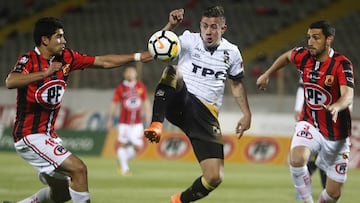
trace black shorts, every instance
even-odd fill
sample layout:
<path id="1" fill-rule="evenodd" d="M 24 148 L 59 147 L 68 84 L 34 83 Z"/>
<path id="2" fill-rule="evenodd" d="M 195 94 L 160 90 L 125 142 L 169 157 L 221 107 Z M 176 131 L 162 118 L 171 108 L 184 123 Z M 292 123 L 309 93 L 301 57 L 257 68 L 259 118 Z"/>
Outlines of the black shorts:
<path id="1" fill-rule="evenodd" d="M 176 93 L 172 101 L 168 105 L 166 113 L 166 119 L 173 124 L 177 126 L 184 131 L 184 132 L 189 138 L 192 144 L 194 152 L 199 162 L 205 159 L 210 158 L 216 158 L 223 159 L 224 157 L 222 136 L 218 120 L 202 102 L 192 94 L 187 91 L 186 86 L 183 87 L 181 91 Z"/>

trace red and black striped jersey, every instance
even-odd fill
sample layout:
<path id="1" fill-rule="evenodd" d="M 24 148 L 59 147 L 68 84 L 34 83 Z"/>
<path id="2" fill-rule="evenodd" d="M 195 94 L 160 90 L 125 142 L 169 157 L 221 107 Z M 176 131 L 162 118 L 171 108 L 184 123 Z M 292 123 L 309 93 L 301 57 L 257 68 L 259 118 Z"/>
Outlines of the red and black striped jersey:
<path id="1" fill-rule="evenodd" d="M 316 58 L 311 55 L 308 49 L 302 47 L 298 47 L 292 51 L 291 60 L 296 66 L 302 78 L 304 86 L 304 96 L 305 100 L 300 118 L 300 119 L 308 122 L 315 126 L 326 139 L 331 140 L 338 140 L 343 139 L 351 135 L 351 117 L 349 108 L 339 112 L 336 122 L 333 122 L 331 113 L 323 108 L 323 105 L 329 105 L 334 103 L 341 97 L 340 86 L 346 86 L 354 88 L 354 82 L 353 67 L 351 61 L 339 53 L 331 49 L 327 60 L 322 62 L 316 60 Z"/>
<path id="2" fill-rule="evenodd" d="M 142 123 L 141 110 L 142 105 L 143 101 L 147 99 L 147 91 L 146 87 L 143 82 L 139 81 L 133 82 L 124 81 L 124 82 L 118 85 L 114 93 L 112 102 L 120 102 L 121 104 L 119 120 L 119 123 L 131 124 L 135 124 Z"/>
<path id="3" fill-rule="evenodd" d="M 51 76 L 17 89 L 17 109 L 15 122 L 13 132 L 14 140 L 15 142 L 30 134 L 41 133 L 47 134 L 53 137 L 57 137 L 54 127 L 57 116 L 61 105 L 62 99 L 66 89 L 67 80 L 71 71 L 85 68 L 93 64 L 95 59 L 95 56 L 87 56 L 70 49 L 64 49 L 62 56 L 56 56 L 50 60 L 44 59 L 36 47 L 34 50 L 20 56 L 19 57 L 12 72 L 17 72 L 23 74 L 27 74 L 46 70 L 52 62 L 61 62 L 63 66 L 61 70 L 55 73 Z"/>

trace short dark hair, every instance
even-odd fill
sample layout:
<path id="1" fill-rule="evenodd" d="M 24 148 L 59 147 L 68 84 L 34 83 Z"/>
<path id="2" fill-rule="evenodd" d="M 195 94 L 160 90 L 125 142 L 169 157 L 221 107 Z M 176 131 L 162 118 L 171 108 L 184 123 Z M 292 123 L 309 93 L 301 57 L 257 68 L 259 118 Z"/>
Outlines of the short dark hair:
<path id="1" fill-rule="evenodd" d="M 44 18 L 40 18 L 35 24 L 33 34 L 33 38 L 36 46 L 40 46 L 41 44 L 41 37 L 44 36 L 48 37 L 49 38 L 55 33 L 57 29 L 63 29 L 63 25 L 61 21 L 58 19 L 54 17 L 42 17 Z"/>
<path id="2" fill-rule="evenodd" d="M 225 16 L 224 8 L 222 6 L 216 5 L 218 6 L 211 6 L 206 9 L 204 10 L 206 11 L 204 11 L 202 16 L 205 17 L 220 17 L 222 22 L 225 24 L 226 19 Z"/>
<path id="3" fill-rule="evenodd" d="M 330 36 L 335 36 L 335 29 L 330 23 L 330 22 L 323 20 L 319 20 L 321 21 L 317 21 L 310 24 L 309 28 L 312 29 L 316 28 L 321 29 L 322 29 L 323 34 L 327 37 Z"/>

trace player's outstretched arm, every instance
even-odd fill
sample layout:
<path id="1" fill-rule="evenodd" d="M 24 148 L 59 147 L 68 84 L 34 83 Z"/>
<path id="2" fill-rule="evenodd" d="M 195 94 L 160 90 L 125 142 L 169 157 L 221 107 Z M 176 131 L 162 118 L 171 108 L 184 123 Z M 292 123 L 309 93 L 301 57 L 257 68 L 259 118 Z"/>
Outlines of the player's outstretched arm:
<path id="1" fill-rule="evenodd" d="M 141 53 L 127 54 L 118 54 L 97 56 L 95 57 L 94 66 L 96 68 L 115 68 L 131 62 L 137 61 L 146 62 L 153 60 L 153 58 L 148 51 L 146 51 Z"/>
<path id="2" fill-rule="evenodd" d="M 270 75 L 274 73 L 285 66 L 290 63 L 291 56 L 291 52 L 293 50 L 288 51 L 279 56 L 269 68 L 263 74 L 259 76 L 256 82 L 257 87 L 261 90 L 265 90 L 268 84 Z"/>
<path id="3" fill-rule="evenodd" d="M 178 9 L 172 10 L 169 14 L 169 20 L 167 24 L 166 24 L 162 30 L 172 30 L 183 21 L 184 13 L 184 9 L 180 8 L 182 9 Z"/>

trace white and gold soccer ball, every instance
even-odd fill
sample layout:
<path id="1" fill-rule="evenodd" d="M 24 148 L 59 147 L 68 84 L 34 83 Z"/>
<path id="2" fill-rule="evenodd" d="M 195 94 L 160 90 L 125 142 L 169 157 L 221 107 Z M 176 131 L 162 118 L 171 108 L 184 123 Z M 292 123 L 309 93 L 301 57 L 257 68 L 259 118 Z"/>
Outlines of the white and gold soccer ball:
<path id="1" fill-rule="evenodd" d="M 179 38 L 178 37 L 174 32 L 170 31 L 161 30 L 156 32 L 150 37 L 150 38 L 148 42 L 148 50 L 152 56 L 155 60 L 159 60 L 164 62 L 168 62 L 174 60 L 179 54 L 181 50 Z"/>

